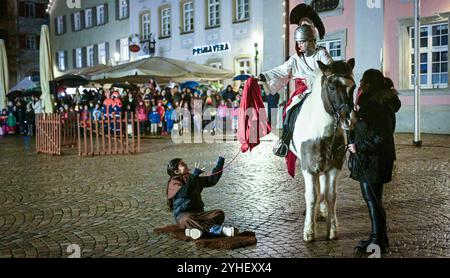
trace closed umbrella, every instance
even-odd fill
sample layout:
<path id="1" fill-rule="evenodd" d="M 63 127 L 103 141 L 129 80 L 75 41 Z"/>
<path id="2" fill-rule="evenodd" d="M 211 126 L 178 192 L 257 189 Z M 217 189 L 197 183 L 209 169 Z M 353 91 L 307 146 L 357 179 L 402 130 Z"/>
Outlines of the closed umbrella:
<path id="1" fill-rule="evenodd" d="M 54 110 L 50 92 L 50 83 L 53 79 L 52 56 L 51 54 L 48 25 L 43 25 L 41 28 L 40 51 L 40 73 L 41 89 L 42 93 L 41 97 L 44 107 L 44 113 L 53 113 Z"/>
<path id="2" fill-rule="evenodd" d="M 3 39 L 0 39 L 0 111 L 4 109 L 6 106 L 6 94 L 8 90 L 9 84 L 8 64 L 6 52 L 5 44 Z"/>

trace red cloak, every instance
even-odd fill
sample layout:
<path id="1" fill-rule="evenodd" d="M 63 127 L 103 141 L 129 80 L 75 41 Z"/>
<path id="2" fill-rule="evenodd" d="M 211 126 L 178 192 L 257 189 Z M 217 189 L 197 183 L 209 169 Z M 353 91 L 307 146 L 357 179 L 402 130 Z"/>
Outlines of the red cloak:
<path id="1" fill-rule="evenodd" d="M 248 150 L 252 151 L 253 148 L 260 144 L 260 139 L 271 132 L 271 126 L 269 124 L 261 94 L 261 89 L 258 84 L 258 80 L 254 78 L 249 78 L 246 82 L 243 92 L 240 105 L 238 123 L 238 131 L 237 135 L 241 145 L 241 150 L 244 154 Z"/>

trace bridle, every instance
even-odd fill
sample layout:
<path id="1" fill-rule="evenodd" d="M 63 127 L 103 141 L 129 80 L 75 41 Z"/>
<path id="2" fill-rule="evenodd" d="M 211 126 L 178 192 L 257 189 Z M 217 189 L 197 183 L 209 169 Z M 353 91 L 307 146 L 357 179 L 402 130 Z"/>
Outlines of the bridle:
<path id="1" fill-rule="evenodd" d="M 335 142 L 336 136 L 339 126 L 339 124 L 341 120 L 341 112 L 345 109 L 348 111 L 352 111 L 353 107 L 350 105 L 346 103 L 342 103 L 339 107 L 336 108 L 334 104 L 330 101 L 331 108 L 333 109 L 333 115 L 335 119 L 334 124 L 334 131 L 330 150 L 331 152 L 331 159 L 335 158 L 334 157 L 334 154 L 346 145 L 344 144 L 335 149 Z M 353 81 L 353 83 L 356 84 L 354 80 L 354 79 L 352 75 L 340 74 L 335 74 L 325 75 L 324 73 L 323 77 L 322 84 L 325 79 L 328 83 L 332 77 L 335 77 L 349 79 Z M 353 92 L 356 87 L 356 85 L 352 86 L 352 90 Z M 346 136 L 348 137 L 348 135 L 346 132 Z M 345 151 L 344 154 L 345 156 Z"/>

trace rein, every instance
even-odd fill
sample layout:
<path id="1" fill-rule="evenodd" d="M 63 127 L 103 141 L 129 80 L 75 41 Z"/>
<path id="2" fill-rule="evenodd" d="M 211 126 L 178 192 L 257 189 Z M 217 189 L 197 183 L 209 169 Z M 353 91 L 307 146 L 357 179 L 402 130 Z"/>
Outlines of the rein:
<path id="1" fill-rule="evenodd" d="M 339 113 L 339 111 L 347 107 L 349 105 L 345 104 L 342 104 L 337 110 L 334 105 L 331 101 L 330 104 L 333 110 L 333 115 L 335 120 L 334 123 L 334 131 L 330 150 L 331 152 L 331 157 L 329 158 L 333 159 L 336 152 L 345 147 L 345 144 L 342 145 L 335 149 L 335 144 L 336 136 L 339 126 L 339 122 L 341 121 L 341 117 Z M 354 80 L 351 76 L 338 74 L 332 74 L 327 76 L 325 74 L 323 77 L 328 80 L 329 78 L 337 76 L 337 77 L 350 78 Z M 345 152 L 344 155 L 345 157 Z"/>

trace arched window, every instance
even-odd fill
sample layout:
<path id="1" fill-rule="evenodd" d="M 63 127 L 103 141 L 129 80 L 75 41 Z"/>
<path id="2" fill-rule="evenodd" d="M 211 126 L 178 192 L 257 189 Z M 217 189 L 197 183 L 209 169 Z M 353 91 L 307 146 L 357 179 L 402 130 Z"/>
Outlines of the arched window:
<path id="1" fill-rule="evenodd" d="M 150 22 L 150 11 L 147 11 L 141 14 L 141 40 L 149 40 L 151 35 Z"/>
<path id="2" fill-rule="evenodd" d="M 160 37 L 162 38 L 166 38 L 171 36 L 171 6 L 169 5 L 164 5 L 159 8 L 160 20 Z"/>

